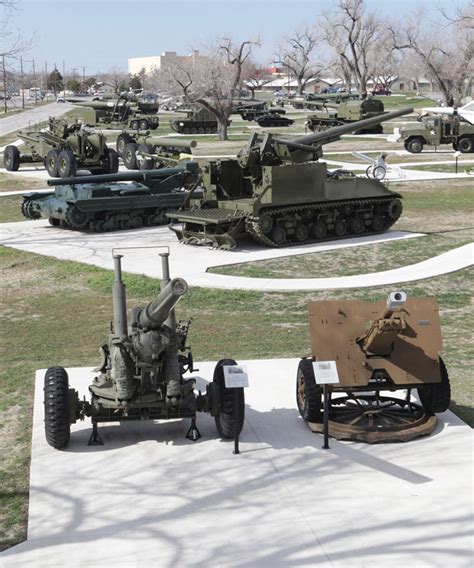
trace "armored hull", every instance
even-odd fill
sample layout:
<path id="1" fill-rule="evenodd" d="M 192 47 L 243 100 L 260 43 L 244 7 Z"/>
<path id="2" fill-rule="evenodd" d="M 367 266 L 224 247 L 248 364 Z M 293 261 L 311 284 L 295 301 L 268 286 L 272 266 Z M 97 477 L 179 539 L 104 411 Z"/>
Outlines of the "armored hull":
<path id="1" fill-rule="evenodd" d="M 345 124 L 349 124 L 381 115 L 384 113 L 384 106 L 382 102 L 376 99 L 367 99 L 363 100 L 353 100 L 337 104 L 331 103 L 327 104 L 323 104 L 316 109 L 314 113 L 308 116 L 307 123 L 308 128 L 313 132 L 317 132 Z M 358 134 L 376 134 L 383 133 L 383 128 L 381 124 L 375 124 L 354 131 Z"/>

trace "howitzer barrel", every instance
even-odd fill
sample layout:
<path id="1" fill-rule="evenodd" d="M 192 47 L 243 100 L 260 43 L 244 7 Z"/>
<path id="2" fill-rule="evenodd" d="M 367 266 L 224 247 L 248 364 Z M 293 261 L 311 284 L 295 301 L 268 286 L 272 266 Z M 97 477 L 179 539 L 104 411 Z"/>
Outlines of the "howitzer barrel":
<path id="1" fill-rule="evenodd" d="M 71 102 L 76 106 L 81 107 L 88 107 L 99 110 L 100 109 L 112 109 L 115 107 L 129 107 L 133 105 L 133 103 L 126 101 L 122 101 L 117 103 L 116 101 L 82 101 L 80 102 L 72 100 L 66 99 Z"/>
<path id="2" fill-rule="evenodd" d="M 197 146 L 197 142 L 194 140 L 185 140 L 163 137 L 149 136 L 144 139 L 144 144 L 148 144 L 154 146 L 164 147 L 183 148 L 193 148 Z"/>
<path id="3" fill-rule="evenodd" d="M 185 280 L 181 278 L 174 278 L 166 285 L 154 301 L 153 301 L 144 309 L 140 313 L 138 319 L 139 325 L 144 328 L 151 329 L 156 329 L 160 327 L 168 317 L 180 299 L 188 291 L 188 286 Z"/>

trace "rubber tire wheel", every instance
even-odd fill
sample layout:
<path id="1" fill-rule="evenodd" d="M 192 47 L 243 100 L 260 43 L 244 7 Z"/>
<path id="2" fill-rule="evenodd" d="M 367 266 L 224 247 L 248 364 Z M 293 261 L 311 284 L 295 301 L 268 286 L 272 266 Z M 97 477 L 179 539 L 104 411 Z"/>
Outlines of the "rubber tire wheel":
<path id="1" fill-rule="evenodd" d="M 126 145 L 129 143 L 133 142 L 133 139 L 126 133 L 122 133 L 117 137 L 116 146 L 117 152 L 120 157 L 122 157 L 123 152 Z"/>
<path id="2" fill-rule="evenodd" d="M 259 225 L 260 229 L 264 234 L 268 233 L 272 230 L 273 226 L 273 220 L 271 216 L 267 214 L 263 214 L 259 219 Z"/>
<path id="3" fill-rule="evenodd" d="M 133 130 L 138 130 L 139 128 L 139 121 L 135 120 L 132 120 L 130 123 L 130 128 Z"/>
<path id="4" fill-rule="evenodd" d="M 229 439 L 234 438 L 235 434 L 240 434 L 244 424 L 245 408 L 244 388 L 232 389 L 225 387 L 223 366 L 228 365 L 237 365 L 233 359 L 221 359 L 216 365 L 213 378 L 213 383 L 215 383 L 216 393 L 218 397 L 220 410 L 219 415 L 215 417 L 215 421 L 217 429 L 222 438 Z M 238 390 L 238 416 L 236 425 L 234 419 L 235 391 Z"/>
<path id="5" fill-rule="evenodd" d="M 334 228 L 334 233 L 335 231 L 336 236 L 340 237 L 344 236 L 347 232 L 347 224 L 345 220 L 344 219 L 340 219 L 335 223 Z"/>
<path id="6" fill-rule="evenodd" d="M 104 173 L 108 173 L 113 174 L 117 173 L 119 169 L 119 155 L 115 150 L 110 148 L 106 148 L 105 152 L 106 160 L 106 164 L 104 168 Z"/>
<path id="7" fill-rule="evenodd" d="M 287 236 L 286 231 L 286 230 L 280 227 L 276 226 L 272 230 L 270 234 L 270 238 L 278 245 L 283 245 L 286 241 Z"/>
<path id="8" fill-rule="evenodd" d="M 60 151 L 58 158 L 58 172 L 60 177 L 63 178 L 71 177 L 75 175 L 77 170 L 77 163 L 74 155 L 72 151 L 68 149 Z"/>
<path id="9" fill-rule="evenodd" d="M 58 160 L 59 154 L 56 149 L 52 149 L 48 151 L 45 160 L 45 167 L 50 177 L 55 178 L 59 177 L 58 166 Z"/>
<path id="10" fill-rule="evenodd" d="M 139 160 L 137 157 L 136 163 L 137 161 L 137 166 L 139 170 L 150 170 L 154 169 L 154 159 L 148 160 Z M 149 144 L 140 144 L 137 148 L 136 152 L 142 151 L 148 154 L 154 154 L 154 147 Z"/>
<path id="11" fill-rule="evenodd" d="M 68 376 L 66 370 L 61 367 L 49 367 L 46 372 L 44 382 L 44 401 L 45 423 L 45 434 L 48 444 L 54 448 L 61 449 L 66 447 L 70 438 L 69 401 L 68 392 L 69 388 L 68 381 Z"/>
<path id="12" fill-rule="evenodd" d="M 136 157 L 136 150 L 138 146 L 136 143 L 132 142 L 125 145 L 122 157 L 123 162 L 127 169 L 132 170 L 136 170 L 138 169 Z"/>
<path id="13" fill-rule="evenodd" d="M 312 359 L 302 359 L 299 363 L 297 372 L 296 387 L 296 396 L 297 404 L 300 414 L 305 421 L 318 422 L 322 422 L 322 414 L 321 410 L 322 404 L 322 389 L 316 385 L 312 363 Z M 303 397 L 300 395 L 302 390 Z"/>
<path id="14" fill-rule="evenodd" d="M 324 222 L 319 221 L 321 222 L 312 223 L 310 224 L 309 231 L 310 236 L 315 239 L 320 240 L 324 239 L 327 235 L 327 228 Z"/>
<path id="15" fill-rule="evenodd" d="M 378 232 L 382 231 L 385 225 L 383 215 L 377 214 L 373 217 L 371 224 L 372 228 L 373 231 Z"/>
<path id="16" fill-rule="evenodd" d="M 458 140 L 457 144 L 458 148 L 461 153 L 472 153 L 474 150 L 474 138 L 467 137 L 463 137 Z"/>
<path id="17" fill-rule="evenodd" d="M 416 154 L 421 152 L 423 149 L 424 144 L 421 138 L 414 138 L 407 141 L 407 142 L 405 146 L 408 152 Z"/>
<path id="18" fill-rule="evenodd" d="M 3 158 L 4 156 L 4 166 L 7 171 L 18 171 L 20 164 L 20 153 L 17 147 L 12 145 L 9 145 L 5 148 Z"/>
<path id="19" fill-rule="evenodd" d="M 147 130 L 149 129 L 149 125 L 148 120 L 144 119 L 143 119 L 139 121 L 139 130 Z"/>
<path id="20" fill-rule="evenodd" d="M 401 199 L 396 199 L 390 203 L 388 209 L 388 215 L 390 219 L 397 220 L 400 216 L 403 210 L 403 206 L 401 201 L 399 200 Z"/>
<path id="21" fill-rule="evenodd" d="M 438 413 L 446 411 L 448 409 L 451 399 L 451 391 L 448 373 L 444 362 L 440 356 L 439 360 L 441 379 L 441 383 L 434 383 L 425 385 L 417 389 L 421 404 L 427 412 Z"/>
<path id="22" fill-rule="evenodd" d="M 303 224 L 297 224 L 295 228 L 294 234 L 296 242 L 304 242 L 308 237 L 308 228 Z"/>
<path id="23" fill-rule="evenodd" d="M 351 220 L 350 227 L 351 233 L 359 235 L 365 231 L 365 225 L 363 220 L 357 217 Z"/>

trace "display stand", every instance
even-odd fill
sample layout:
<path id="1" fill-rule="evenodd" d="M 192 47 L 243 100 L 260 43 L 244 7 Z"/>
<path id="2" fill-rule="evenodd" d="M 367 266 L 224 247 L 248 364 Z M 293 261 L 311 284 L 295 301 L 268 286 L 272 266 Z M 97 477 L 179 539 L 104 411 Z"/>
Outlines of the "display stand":
<path id="1" fill-rule="evenodd" d="M 233 412 L 234 432 L 234 447 L 233 454 L 235 455 L 240 454 L 239 441 L 240 432 L 237 427 L 239 422 L 239 389 L 249 387 L 248 375 L 245 368 L 239 365 L 224 365 L 223 367 L 225 387 L 234 390 Z"/>
<path id="2" fill-rule="evenodd" d="M 323 385 L 323 434 L 324 440 L 322 448 L 325 449 L 329 449 L 329 419 L 330 407 L 329 403 L 330 389 L 329 385 L 334 384 L 339 384 L 339 380 L 336 363 L 335 361 L 313 361 L 313 368 L 316 384 Z"/>

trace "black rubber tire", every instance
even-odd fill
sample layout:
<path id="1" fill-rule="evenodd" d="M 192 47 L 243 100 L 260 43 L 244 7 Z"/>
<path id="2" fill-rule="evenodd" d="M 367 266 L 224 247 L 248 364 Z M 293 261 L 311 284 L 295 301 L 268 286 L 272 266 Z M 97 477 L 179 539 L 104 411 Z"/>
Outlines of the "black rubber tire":
<path id="1" fill-rule="evenodd" d="M 271 230 L 270 234 L 270 238 L 278 245 L 282 245 L 286 242 L 287 236 L 286 230 L 284 228 L 277 226 L 276 226 Z"/>
<path id="2" fill-rule="evenodd" d="M 245 403 L 244 388 L 230 389 L 225 386 L 223 366 L 228 365 L 236 365 L 237 363 L 232 359 L 221 359 L 216 365 L 214 372 L 213 380 L 217 393 L 219 404 L 219 415 L 214 417 L 217 429 L 222 438 L 229 439 L 234 438 L 235 434 L 240 434 L 243 427 L 245 414 Z M 234 414 L 235 408 L 235 391 L 238 391 L 237 397 L 238 413 L 237 422 L 235 422 Z"/>
<path id="3" fill-rule="evenodd" d="M 123 152 L 122 157 L 123 162 L 127 169 L 132 170 L 136 170 L 138 169 L 136 157 L 136 150 L 138 146 L 136 143 L 133 142 L 126 144 Z"/>
<path id="4" fill-rule="evenodd" d="M 441 383 L 434 383 L 425 385 L 417 389 L 421 404 L 426 411 L 434 413 L 438 413 L 446 411 L 448 409 L 451 399 L 451 391 L 448 373 L 444 362 L 440 356 L 439 360 L 441 379 Z"/>
<path id="5" fill-rule="evenodd" d="M 296 241 L 299 242 L 304 242 L 308 237 L 308 229 L 306 225 L 302 223 L 296 225 L 294 232 L 294 236 Z"/>
<path id="6" fill-rule="evenodd" d="M 149 128 L 149 124 L 148 120 L 144 119 L 141 119 L 139 122 L 139 130 L 148 130 Z"/>
<path id="7" fill-rule="evenodd" d="M 345 219 L 340 219 L 335 222 L 334 227 L 334 231 L 336 235 L 336 236 L 340 237 L 344 236 L 347 232 L 347 223 Z"/>
<path id="8" fill-rule="evenodd" d="M 311 359 L 302 359 L 299 363 L 297 372 L 296 387 L 296 394 L 297 404 L 300 414 L 305 421 L 316 422 L 321 422 L 322 418 L 322 389 L 316 383 Z"/>
<path id="9" fill-rule="evenodd" d="M 130 123 L 130 128 L 133 130 L 138 130 L 139 128 L 139 121 L 137 120 L 132 120 Z"/>
<path id="10" fill-rule="evenodd" d="M 138 158 L 136 159 L 138 170 L 149 170 L 154 169 L 154 159 L 148 160 L 139 160 Z M 154 150 L 153 146 L 149 144 L 141 144 L 137 147 L 136 152 L 142 151 L 148 154 L 153 154 Z"/>
<path id="11" fill-rule="evenodd" d="M 327 228 L 324 222 L 320 221 L 315 223 L 311 223 L 309 226 L 309 233 L 311 237 L 317 239 L 317 240 L 321 240 L 325 238 L 327 234 Z"/>
<path id="12" fill-rule="evenodd" d="M 58 173 L 61 178 L 71 177 L 75 175 L 77 170 L 77 163 L 74 155 L 72 151 L 68 149 L 65 149 L 60 152 L 58 156 Z"/>
<path id="13" fill-rule="evenodd" d="M 462 153 L 472 153 L 474 150 L 474 137 L 471 137 L 465 136 L 460 138 L 457 142 L 458 150 Z"/>
<path id="14" fill-rule="evenodd" d="M 7 171 L 18 171 L 20 164 L 20 153 L 17 147 L 12 145 L 8 145 L 5 149 L 3 154 L 4 162 L 4 166 Z"/>
<path id="15" fill-rule="evenodd" d="M 405 147 L 408 152 L 413 153 L 420 153 L 423 149 L 424 143 L 423 139 L 419 138 L 420 137 L 415 137 L 410 139 L 405 143 Z"/>
<path id="16" fill-rule="evenodd" d="M 54 448 L 61 449 L 66 447 L 70 439 L 69 400 L 68 394 L 69 388 L 67 371 L 61 367 L 49 367 L 46 372 L 44 382 L 44 401 L 45 423 L 45 434 L 48 444 Z"/>
<path id="17" fill-rule="evenodd" d="M 126 145 L 129 143 L 133 142 L 133 139 L 126 133 L 121 133 L 117 138 L 116 145 L 116 149 L 119 156 L 122 157 L 123 152 Z"/>
<path id="18" fill-rule="evenodd" d="M 119 155 L 114 149 L 108 148 L 105 150 L 106 162 L 104 169 L 105 173 L 109 173 L 114 174 L 118 172 L 119 168 Z"/>
<path id="19" fill-rule="evenodd" d="M 52 149 L 48 151 L 45 160 L 45 167 L 50 177 L 55 178 L 59 177 L 58 166 L 58 160 L 59 154 L 56 149 Z"/>
<path id="20" fill-rule="evenodd" d="M 355 217 L 351 220 L 350 225 L 350 232 L 353 234 L 362 234 L 365 230 L 365 225 L 364 220 L 358 217 Z"/>

